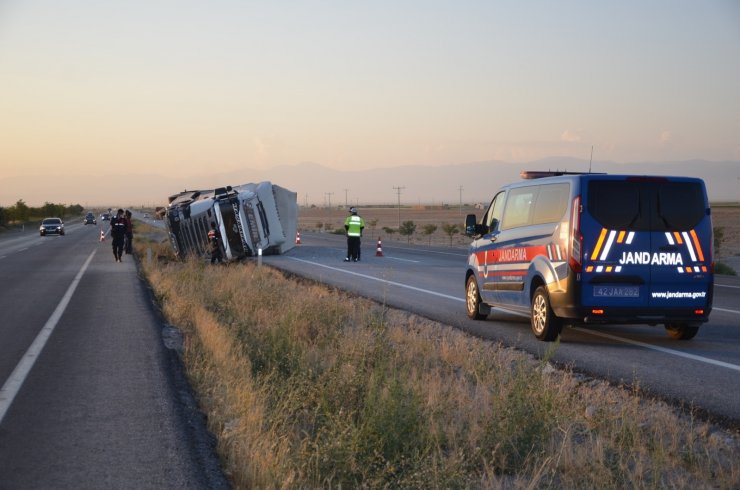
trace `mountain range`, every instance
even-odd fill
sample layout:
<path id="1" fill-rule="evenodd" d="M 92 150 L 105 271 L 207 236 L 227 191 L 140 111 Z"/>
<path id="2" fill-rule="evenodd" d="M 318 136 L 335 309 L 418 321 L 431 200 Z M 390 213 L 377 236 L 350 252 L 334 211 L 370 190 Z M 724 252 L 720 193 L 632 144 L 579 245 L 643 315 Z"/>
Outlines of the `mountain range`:
<path id="1" fill-rule="evenodd" d="M 299 205 L 396 204 L 399 199 L 402 205 L 476 203 L 489 201 L 496 190 L 505 183 L 518 180 L 521 170 L 540 170 L 589 171 L 589 160 L 563 157 L 539 160 L 526 163 L 487 161 L 437 166 L 413 165 L 352 171 L 335 170 L 317 163 L 306 162 L 293 165 L 282 165 L 267 169 L 246 169 L 219 173 L 215 165 L 209 173 L 187 178 L 172 174 L 162 175 L 154 171 L 148 174 L 50 175 L 0 178 L 0 205 L 10 205 L 21 199 L 33 207 L 48 202 L 68 204 L 78 203 L 88 207 L 99 205 L 121 206 L 166 205 L 168 196 L 184 190 L 204 189 L 266 180 L 297 192 Z M 591 171 L 614 174 L 701 176 L 705 181 L 711 201 L 740 201 L 740 161 L 720 161 L 691 160 L 679 162 L 660 162 L 624 163 L 596 161 L 591 164 Z"/>

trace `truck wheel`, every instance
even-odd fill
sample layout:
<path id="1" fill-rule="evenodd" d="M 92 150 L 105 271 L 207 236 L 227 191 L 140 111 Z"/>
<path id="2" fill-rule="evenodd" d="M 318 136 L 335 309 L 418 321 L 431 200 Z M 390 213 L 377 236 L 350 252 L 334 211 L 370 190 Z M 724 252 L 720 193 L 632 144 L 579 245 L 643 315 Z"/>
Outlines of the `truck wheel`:
<path id="1" fill-rule="evenodd" d="M 475 320 L 482 320 L 484 319 L 489 315 L 481 313 L 481 309 L 482 301 L 479 292 L 476 280 L 474 275 L 472 275 L 467 279 L 466 290 L 466 308 L 468 317 Z"/>
<path id="2" fill-rule="evenodd" d="M 678 340 L 689 340 L 693 338 L 698 333 L 699 327 L 683 323 L 667 323 L 665 325 L 666 333 L 672 338 Z"/>
<path id="3" fill-rule="evenodd" d="M 536 290 L 532 298 L 531 309 L 531 324 L 532 330 L 536 338 L 543 341 L 554 341 L 560 334 L 562 327 L 562 323 L 560 319 L 555 316 L 550 306 L 548 294 L 544 286 L 539 286 Z"/>

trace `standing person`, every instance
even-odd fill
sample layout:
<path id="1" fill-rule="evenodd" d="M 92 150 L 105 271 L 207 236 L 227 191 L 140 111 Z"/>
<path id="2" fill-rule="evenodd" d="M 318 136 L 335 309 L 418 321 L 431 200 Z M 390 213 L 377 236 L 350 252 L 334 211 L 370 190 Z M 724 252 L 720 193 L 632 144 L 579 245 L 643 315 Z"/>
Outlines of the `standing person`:
<path id="1" fill-rule="evenodd" d="M 127 224 L 126 228 L 124 246 L 125 254 L 129 255 L 132 254 L 133 225 L 132 214 L 130 210 L 125 210 L 125 216 Z"/>
<path id="2" fill-rule="evenodd" d="M 117 262 L 121 262 L 124 244 L 124 241 L 127 228 L 127 221 L 125 217 L 123 209 L 118 209 L 117 214 L 111 221 L 111 229 L 112 245 L 114 257 Z"/>
<path id="3" fill-rule="evenodd" d="M 347 242 L 348 250 L 347 255 L 344 261 L 348 263 L 351 259 L 355 262 L 360 261 L 360 254 L 361 238 L 365 223 L 362 217 L 359 216 L 356 208 L 352 206 L 349 210 L 350 214 L 345 220 L 344 226 L 347 234 Z"/>
<path id="4" fill-rule="evenodd" d="M 221 264 L 223 259 L 221 249 L 220 238 L 216 223 L 211 221 L 211 230 L 209 230 L 208 235 L 209 248 L 211 255 L 211 264 L 213 264 L 217 261 Z"/>

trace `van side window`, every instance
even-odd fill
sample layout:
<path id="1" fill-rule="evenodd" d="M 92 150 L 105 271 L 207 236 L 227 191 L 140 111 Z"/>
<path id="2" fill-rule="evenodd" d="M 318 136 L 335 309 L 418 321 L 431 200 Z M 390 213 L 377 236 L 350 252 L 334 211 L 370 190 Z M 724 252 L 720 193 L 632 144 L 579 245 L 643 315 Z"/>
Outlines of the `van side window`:
<path id="1" fill-rule="evenodd" d="M 533 224 L 541 224 L 558 222 L 562 219 L 567 207 L 569 192 L 569 184 L 565 183 L 559 183 L 557 184 L 549 184 L 540 186 L 540 188 L 535 205 L 534 215 L 532 220 Z"/>
<path id="2" fill-rule="evenodd" d="M 504 211 L 501 229 L 503 230 L 523 226 L 530 224 L 531 213 L 535 196 L 538 186 L 516 188 L 509 191 Z"/>
<path id="3" fill-rule="evenodd" d="M 503 212 L 503 204 L 505 192 L 501 191 L 494 198 L 484 218 L 483 224 L 489 227 L 489 232 L 494 231 L 492 228 L 492 223 L 494 219 L 500 223 L 502 218 Z"/>

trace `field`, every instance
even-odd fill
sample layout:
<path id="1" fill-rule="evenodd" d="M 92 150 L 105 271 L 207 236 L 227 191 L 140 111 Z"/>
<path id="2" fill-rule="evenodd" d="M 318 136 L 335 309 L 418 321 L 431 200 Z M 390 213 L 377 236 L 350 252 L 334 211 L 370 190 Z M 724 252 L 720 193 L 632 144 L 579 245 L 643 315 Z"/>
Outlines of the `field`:
<path id="1" fill-rule="evenodd" d="M 464 222 L 466 214 L 475 214 L 479 219 L 485 211 L 468 206 L 440 207 L 422 206 L 402 207 L 399 211 L 398 207 L 358 207 L 359 214 L 366 220 L 365 238 L 373 240 L 380 236 L 384 240 L 407 241 L 407 238 L 396 234 L 390 235 L 382 229 L 386 227 L 397 229 L 400 222 L 413 221 L 417 226 L 415 234 L 411 238 L 411 243 L 429 243 L 437 245 L 450 245 L 450 238 L 441 230 L 444 223 L 457 224 L 462 233 L 464 229 Z M 719 261 L 736 257 L 740 261 L 740 204 L 732 205 L 713 205 L 712 210 L 713 226 L 723 228 L 724 238 L 720 251 Z M 348 214 L 345 207 L 333 209 L 315 207 L 311 208 L 301 208 L 299 212 L 299 230 L 304 231 L 319 231 L 317 225 L 321 223 L 321 230 L 343 230 L 344 219 Z M 463 235 L 453 236 L 452 244 L 463 246 L 469 244 L 469 239 Z M 423 235 L 423 225 L 432 224 L 439 226 L 432 235 Z"/>
<path id="2" fill-rule="evenodd" d="M 470 240 L 461 234 L 464 230 L 464 223 L 466 214 L 475 214 L 480 217 L 484 211 L 468 206 L 458 207 L 422 206 L 406 207 L 402 206 L 400 210 L 396 207 L 358 207 L 359 214 L 365 220 L 366 226 L 364 234 L 365 239 L 375 240 L 381 237 L 383 241 L 392 240 L 407 242 L 409 238 L 396 234 L 389 234 L 384 228 L 398 229 L 400 223 L 412 220 L 417 227 L 416 231 L 410 238 L 410 242 L 437 245 L 450 245 L 450 237 L 444 233 L 442 228 L 443 224 L 458 225 L 459 232 L 452 237 L 452 245 L 463 246 L 468 244 Z M 343 230 L 343 223 L 348 214 L 346 208 L 327 208 L 312 207 L 299 209 L 299 230 L 304 231 L 324 231 Z M 432 224 L 437 226 L 437 230 L 428 236 L 423 233 L 423 226 Z"/>
<path id="3" fill-rule="evenodd" d="M 723 228 L 724 238 L 720 250 L 719 262 L 728 259 L 734 263 L 740 262 L 740 205 L 715 205 L 712 209 L 713 224 L 714 228 Z M 740 267 L 734 267 L 739 273 Z"/>

